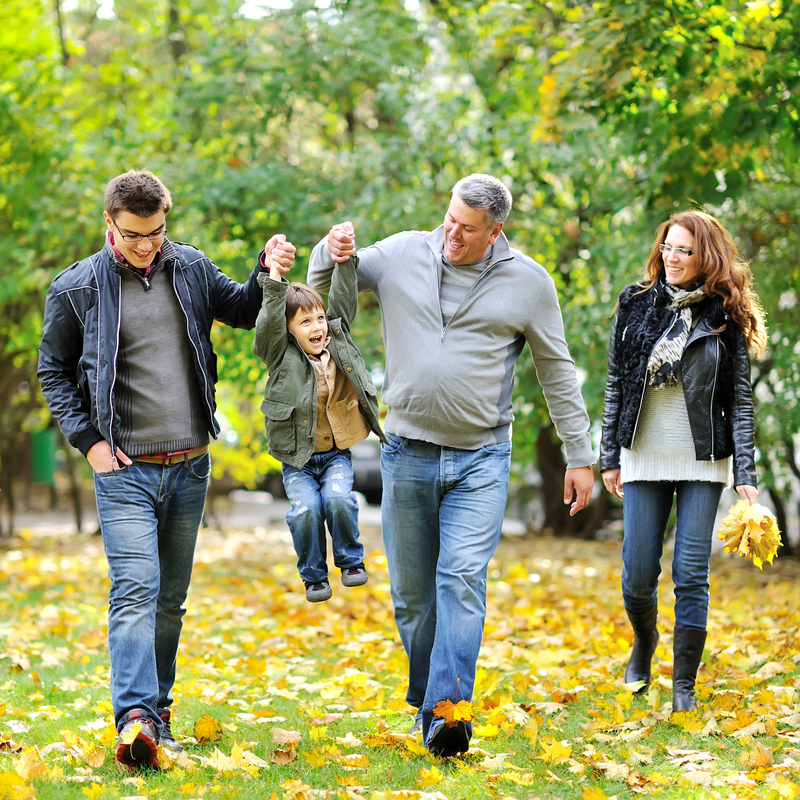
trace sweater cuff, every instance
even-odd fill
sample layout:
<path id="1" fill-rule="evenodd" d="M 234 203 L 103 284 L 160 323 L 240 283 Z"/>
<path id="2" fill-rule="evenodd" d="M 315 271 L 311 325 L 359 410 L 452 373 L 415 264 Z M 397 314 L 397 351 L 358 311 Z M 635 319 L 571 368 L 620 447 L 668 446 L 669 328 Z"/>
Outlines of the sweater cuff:
<path id="1" fill-rule="evenodd" d="M 102 435 L 92 426 L 79 433 L 76 438 L 75 446 L 82 454 L 85 458 L 92 446 L 99 442 L 104 440 Z"/>
<path id="2" fill-rule="evenodd" d="M 567 452 L 567 468 L 571 469 L 589 466 L 590 467 L 594 466 L 596 462 L 596 458 L 590 441 L 584 444 L 576 444 L 564 445 Z"/>

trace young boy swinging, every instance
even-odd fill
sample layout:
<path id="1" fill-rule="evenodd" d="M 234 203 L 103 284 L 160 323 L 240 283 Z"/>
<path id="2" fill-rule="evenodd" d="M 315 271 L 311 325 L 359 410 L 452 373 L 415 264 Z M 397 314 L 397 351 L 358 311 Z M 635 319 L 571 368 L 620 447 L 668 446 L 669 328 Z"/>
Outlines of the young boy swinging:
<path id="1" fill-rule="evenodd" d="M 350 324 L 357 310 L 356 257 L 337 265 L 331 282 L 327 315 L 321 295 L 306 285 L 284 281 L 276 264 L 258 278 L 263 290 L 263 304 L 257 320 L 253 350 L 268 366 L 269 376 L 262 405 L 270 454 L 282 463 L 283 484 L 292 507 L 286 516 L 298 559 L 298 570 L 309 602 L 323 602 L 332 596 L 327 567 L 326 524 L 331 536 L 334 563 L 341 571 L 341 583 L 347 587 L 363 585 L 368 579 L 358 532 L 358 504 L 352 492 L 353 478 L 350 447 L 368 436 L 370 429 L 384 440 L 379 421 L 376 391 L 363 359 L 350 335 Z"/>

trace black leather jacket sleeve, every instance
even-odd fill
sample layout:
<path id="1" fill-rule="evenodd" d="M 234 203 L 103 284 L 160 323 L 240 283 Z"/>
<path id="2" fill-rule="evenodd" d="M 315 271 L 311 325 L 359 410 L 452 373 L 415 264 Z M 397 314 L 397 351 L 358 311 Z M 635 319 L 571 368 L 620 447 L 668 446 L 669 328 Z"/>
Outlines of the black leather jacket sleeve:
<path id="1" fill-rule="evenodd" d="M 620 465 L 620 447 L 617 441 L 617 432 L 621 398 L 621 377 L 619 373 L 616 349 L 616 334 L 619 315 L 615 314 L 610 337 L 608 360 L 608 368 L 603 407 L 599 466 L 601 472 L 611 469 L 618 469 Z"/>
<path id="2" fill-rule="evenodd" d="M 38 375 L 42 391 L 52 415 L 56 419 L 68 442 L 85 454 L 92 446 L 103 438 L 92 423 L 89 403 L 79 384 L 79 366 L 82 354 L 83 333 L 80 322 L 65 293 L 59 293 L 55 283 L 47 293 L 43 321 L 43 331 L 39 349 Z"/>
<path id="3" fill-rule="evenodd" d="M 749 355 L 746 340 L 741 331 L 737 331 L 734 376 L 733 398 L 730 408 L 730 421 L 733 446 L 733 469 L 735 486 L 744 485 L 757 486 L 757 481 L 754 456 L 755 438 L 755 426 Z"/>

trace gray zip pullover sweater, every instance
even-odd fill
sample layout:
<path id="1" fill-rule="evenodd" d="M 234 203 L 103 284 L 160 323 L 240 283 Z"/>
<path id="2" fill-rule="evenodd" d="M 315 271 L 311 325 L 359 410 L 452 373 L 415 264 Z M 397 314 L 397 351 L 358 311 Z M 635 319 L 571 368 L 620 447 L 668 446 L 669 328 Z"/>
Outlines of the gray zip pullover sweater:
<path id="1" fill-rule="evenodd" d="M 439 292 L 442 273 L 443 225 L 432 232 L 404 231 L 359 251 L 358 289 L 375 292 L 381 308 L 386 362 L 383 401 L 390 407 L 384 428 L 393 434 L 445 446 L 472 450 L 511 439 L 513 368 L 527 340 L 553 423 L 566 448 L 569 469 L 594 464 L 587 414 L 564 335 L 563 323 L 553 280 L 538 263 L 510 247 L 503 232 L 494 244 L 491 262 L 472 286 L 447 324 L 443 326 Z M 325 293 L 329 288 L 333 266 L 325 239 L 314 248 L 309 265 L 308 284 Z"/>

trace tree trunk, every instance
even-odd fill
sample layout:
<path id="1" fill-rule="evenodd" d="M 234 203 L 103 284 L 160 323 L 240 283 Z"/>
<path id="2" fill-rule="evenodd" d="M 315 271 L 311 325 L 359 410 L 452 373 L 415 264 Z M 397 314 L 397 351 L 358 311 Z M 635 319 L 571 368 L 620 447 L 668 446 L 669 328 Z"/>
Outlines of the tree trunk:
<path id="1" fill-rule="evenodd" d="M 778 527 L 781 533 L 781 543 L 778 549 L 777 557 L 794 555 L 793 548 L 790 542 L 787 531 L 787 523 L 788 519 L 783 499 L 771 486 L 768 491 L 775 510 L 775 515 Z"/>
<path id="2" fill-rule="evenodd" d="M 60 4 L 60 0 L 54 0 L 58 33 L 63 62 L 66 67 L 68 65 L 69 55 L 64 34 L 62 17 Z"/>
<path id="3" fill-rule="evenodd" d="M 569 511 L 570 505 L 563 502 L 564 478 L 566 467 L 561 450 L 561 444 L 555 433 L 555 428 L 551 425 L 540 429 L 536 445 L 537 459 L 542 481 L 542 497 L 545 514 L 544 529 L 555 536 L 563 536 L 587 539 L 593 538 L 600 521 L 606 517 L 610 508 L 607 497 L 602 495 L 575 516 L 570 516 Z"/>
<path id="4" fill-rule="evenodd" d="M 66 468 L 70 486 L 70 493 L 75 519 L 76 529 L 78 533 L 82 532 L 82 525 L 83 513 L 79 482 L 77 474 L 77 466 L 74 454 L 71 447 L 62 433 L 62 442 L 65 455 Z"/>
<path id="5" fill-rule="evenodd" d="M 168 13 L 168 32 L 169 44 L 172 57 L 176 65 L 177 65 L 187 49 L 185 33 L 181 27 L 177 0 L 169 0 Z"/>

